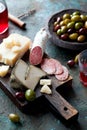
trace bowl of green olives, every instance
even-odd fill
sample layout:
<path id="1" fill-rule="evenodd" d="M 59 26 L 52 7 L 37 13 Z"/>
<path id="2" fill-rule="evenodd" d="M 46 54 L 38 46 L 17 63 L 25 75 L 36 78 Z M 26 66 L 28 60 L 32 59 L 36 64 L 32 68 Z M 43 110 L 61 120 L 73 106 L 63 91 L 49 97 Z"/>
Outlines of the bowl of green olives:
<path id="1" fill-rule="evenodd" d="M 55 44 L 60 47 L 72 50 L 82 50 L 87 48 L 87 12 L 81 10 L 75 9 L 69 9 L 65 10 L 62 10 L 62 11 L 55 14 L 51 16 L 51 17 L 48 22 L 48 29 L 50 37 L 50 40 Z"/>

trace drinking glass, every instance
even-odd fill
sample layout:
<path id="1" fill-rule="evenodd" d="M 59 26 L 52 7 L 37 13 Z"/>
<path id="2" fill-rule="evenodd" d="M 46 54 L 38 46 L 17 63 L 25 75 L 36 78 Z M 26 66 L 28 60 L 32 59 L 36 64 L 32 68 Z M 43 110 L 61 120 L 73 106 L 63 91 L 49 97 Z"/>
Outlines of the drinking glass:
<path id="1" fill-rule="evenodd" d="M 5 0 L 0 0 L 0 34 L 2 34 L 6 32 L 8 28 L 8 11 L 7 6 Z"/>
<path id="2" fill-rule="evenodd" d="M 87 49 L 83 50 L 79 55 L 78 62 L 79 60 L 79 70 L 80 74 L 79 72 L 80 80 L 81 81 L 83 85 L 87 87 Z"/>

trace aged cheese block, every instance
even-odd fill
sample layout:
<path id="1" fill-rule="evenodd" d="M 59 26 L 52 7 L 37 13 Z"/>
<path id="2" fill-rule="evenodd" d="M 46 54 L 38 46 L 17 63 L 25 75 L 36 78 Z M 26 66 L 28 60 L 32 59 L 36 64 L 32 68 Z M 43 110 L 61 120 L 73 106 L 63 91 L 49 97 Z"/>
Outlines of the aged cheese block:
<path id="1" fill-rule="evenodd" d="M 5 38 L 1 44 L 0 45 L 0 62 L 8 65 L 12 67 L 20 57 L 22 57 L 26 51 L 30 48 L 31 44 L 31 41 L 28 37 L 24 36 L 23 36 L 19 34 L 13 33 L 15 34 L 10 34 L 9 37 Z"/>
<path id="2" fill-rule="evenodd" d="M 12 74 L 13 76 L 14 74 L 14 76 L 17 80 L 18 82 L 19 80 L 19 84 L 20 83 L 26 87 L 26 88 L 34 90 L 39 81 L 41 77 L 46 76 L 46 73 L 39 68 L 35 66 L 31 65 L 28 65 L 27 63 L 20 59 L 19 61 L 18 59 L 18 61 L 13 69 Z M 27 72 L 27 76 L 25 79 L 26 74 Z"/>

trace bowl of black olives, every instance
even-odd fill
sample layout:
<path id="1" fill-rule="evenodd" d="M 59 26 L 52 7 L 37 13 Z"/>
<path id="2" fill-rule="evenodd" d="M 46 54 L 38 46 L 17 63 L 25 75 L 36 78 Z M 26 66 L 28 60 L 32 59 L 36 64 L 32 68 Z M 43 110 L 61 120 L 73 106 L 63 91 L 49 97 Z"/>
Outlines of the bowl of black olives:
<path id="1" fill-rule="evenodd" d="M 50 37 L 50 40 L 55 44 L 60 47 L 72 50 L 82 50 L 87 48 L 87 12 L 81 10 L 75 9 L 68 9 L 66 10 L 62 10 L 62 11 L 55 14 L 51 16 L 48 22 L 48 29 Z"/>

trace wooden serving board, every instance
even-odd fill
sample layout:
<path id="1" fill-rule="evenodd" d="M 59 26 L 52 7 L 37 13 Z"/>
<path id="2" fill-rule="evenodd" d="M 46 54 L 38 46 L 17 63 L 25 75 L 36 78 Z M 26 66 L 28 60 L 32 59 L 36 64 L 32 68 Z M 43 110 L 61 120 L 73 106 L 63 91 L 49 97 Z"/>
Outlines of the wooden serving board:
<path id="1" fill-rule="evenodd" d="M 0 84 L 1 82 L 0 86 L 1 88 L 8 96 L 13 102 L 22 112 L 26 113 L 31 112 L 34 108 L 34 111 L 37 107 L 38 106 L 42 103 L 42 105 L 45 101 L 45 104 L 49 107 L 59 115 L 57 116 L 60 116 L 62 120 L 66 121 L 66 122 L 70 121 L 69 122 L 75 119 L 77 119 L 78 115 L 78 111 L 72 106 L 59 94 L 57 90 L 60 89 L 60 88 L 65 90 L 64 88 L 68 87 L 70 88 L 72 84 L 72 76 L 68 76 L 70 77 L 65 81 L 64 82 L 60 82 L 53 76 L 49 76 L 46 78 L 50 78 L 52 81 L 52 95 L 42 94 L 40 91 L 40 87 L 42 87 L 38 84 L 36 87 L 36 91 L 35 89 L 36 95 L 36 99 L 34 101 L 30 102 L 26 101 L 27 100 L 21 101 L 19 101 L 15 96 L 16 90 L 11 87 L 10 82 L 10 72 L 6 77 L 2 78 L 0 78 Z M 24 56 L 23 59 L 26 59 L 26 56 Z M 45 108 L 45 105 L 44 106 Z"/>

